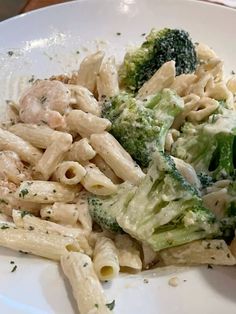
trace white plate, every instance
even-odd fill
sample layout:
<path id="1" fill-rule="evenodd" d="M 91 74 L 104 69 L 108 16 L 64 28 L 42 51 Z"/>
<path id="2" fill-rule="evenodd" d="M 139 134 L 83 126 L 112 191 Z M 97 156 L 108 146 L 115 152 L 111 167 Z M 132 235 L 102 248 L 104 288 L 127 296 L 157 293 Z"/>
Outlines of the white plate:
<path id="1" fill-rule="evenodd" d="M 0 23 L 0 90 L 1 110 L 4 110 L 4 99 L 16 98 L 19 91 L 27 81 L 18 78 L 24 76 L 48 77 L 49 75 L 77 69 L 82 56 L 87 48 L 94 51 L 97 45 L 115 54 L 120 60 L 124 53 L 124 48 L 133 43 L 140 43 L 143 39 L 142 34 L 149 31 L 153 27 L 173 27 L 184 28 L 190 32 L 195 41 L 203 41 L 212 46 L 225 61 L 227 72 L 236 68 L 236 46 L 234 41 L 236 25 L 236 11 L 218 6 L 193 1 L 121 0 L 91 0 L 68 3 L 43 9 Z M 219 314 L 226 313 L 230 314 L 236 312 L 236 267 L 209 269 L 205 266 L 200 268 L 171 269 L 149 272 L 134 276 L 123 276 L 104 286 L 109 301 L 116 300 L 115 314 L 139 314 L 143 313 L 152 314 Z M 55 263 L 8 250 L 0 249 L 0 314 L 71 314 L 76 313 L 76 306 L 71 294 L 69 285 L 64 280 L 59 268 Z M 179 286 L 175 288 L 168 286 L 168 279 L 175 276 L 177 271 L 180 282 Z M 18 267 L 16 271 L 11 273 L 11 260 L 15 261 Z M 9 56 L 8 51 L 13 51 L 13 55 Z M 148 279 L 148 283 L 144 283 L 144 279 Z M 80 50 L 80 54 L 75 53 Z"/>

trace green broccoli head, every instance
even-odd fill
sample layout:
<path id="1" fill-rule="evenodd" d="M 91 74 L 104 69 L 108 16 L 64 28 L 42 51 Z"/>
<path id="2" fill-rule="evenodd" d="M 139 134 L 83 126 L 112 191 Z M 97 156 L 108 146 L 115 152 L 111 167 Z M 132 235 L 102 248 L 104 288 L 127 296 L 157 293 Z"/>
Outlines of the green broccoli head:
<path id="1" fill-rule="evenodd" d="M 154 29 L 147 37 L 146 41 L 142 44 L 140 48 L 126 54 L 123 64 L 120 69 L 121 82 L 128 90 L 137 91 L 165 62 L 173 60 L 176 65 L 176 74 L 179 75 L 183 73 L 192 73 L 196 68 L 197 62 L 196 51 L 189 35 L 186 31 L 183 30 L 166 28 L 159 31 Z"/>
<path id="2" fill-rule="evenodd" d="M 196 189 L 185 180 L 176 169 L 173 159 L 161 152 L 156 152 L 151 165 L 146 176 L 134 194 L 127 207 L 120 211 L 117 217 L 117 221 L 122 229 L 137 239 L 148 243 L 154 250 L 158 251 L 168 247 L 180 245 L 195 240 L 212 236 L 219 232 L 215 217 L 212 212 L 204 207 Z"/>
<path id="3" fill-rule="evenodd" d="M 153 154 L 157 149 L 163 151 L 165 142 L 166 135 L 173 122 L 175 116 L 181 112 L 184 106 L 183 101 L 175 92 L 168 89 L 165 89 L 154 96 L 147 97 L 149 98 L 144 101 L 138 100 L 127 94 L 123 93 L 113 98 L 111 102 L 106 102 L 102 112 L 103 117 L 107 118 L 113 123 L 110 131 L 113 135 L 121 144 L 130 155 L 143 167 L 147 167 L 151 159 Z"/>
<path id="4" fill-rule="evenodd" d="M 120 186 L 117 194 L 105 197 L 91 195 L 89 198 L 89 206 L 90 212 L 94 220 L 104 228 L 115 232 L 123 230 L 138 240 L 148 243 L 154 250 L 158 251 L 170 247 L 179 245 L 199 239 L 204 238 L 211 237 L 219 232 L 215 217 L 212 212 L 204 207 L 196 189 L 185 180 L 177 170 L 174 162 L 172 158 L 162 152 L 156 152 L 146 176 L 138 187 L 125 183 Z"/>
<path id="5" fill-rule="evenodd" d="M 88 200 L 89 211 L 92 218 L 96 223 L 100 225 L 103 229 L 119 233 L 123 232 L 122 229 L 118 224 L 116 220 L 117 213 L 124 207 L 125 207 L 133 195 L 136 188 L 129 183 L 125 182 L 118 187 L 118 192 L 109 196 L 105 197 L 93 195 L 93 194 L 89 195 Z"/>
<path id="6" fill-rule="evenodd" d="M 182 159 L 193 166 L 198 174 L 201 174 L 202 177 L 207 176 L 211 176 L 213 180 L 217 180 L 234 177 L 236 165 L 236 113 L 230 110 L 224 109 L 223 114 L 215 114 L 213 118 L 211 116 L 208 122 L 196 126 L 190 123 L 186 123 L 182 129 L 181 135 L 173 145 L 171 153 L 175 156 Z"/>

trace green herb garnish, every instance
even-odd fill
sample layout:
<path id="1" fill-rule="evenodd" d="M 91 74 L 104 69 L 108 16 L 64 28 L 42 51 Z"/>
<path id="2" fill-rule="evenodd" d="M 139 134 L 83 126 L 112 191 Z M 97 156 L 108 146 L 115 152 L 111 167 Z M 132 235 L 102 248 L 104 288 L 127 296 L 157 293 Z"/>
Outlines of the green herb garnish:
<path id="1" fill-rule="evenodd" d="M 107 303 L 106 305 L 111 312 L 114 308 L 115 306 L 115 301 L 114 299 L 111 303 Z"/>
<path id="2" fill-rule="evenodd" d="M 7 229 L 10 227 L 6 225 L 2 225 L 1 228 L 2 230 Z"/>
<path id="3" fill-rule="evenodd" d="M 25 198 L 23 197 L 29 193 L 28 189 L 22 189 L 19 194 L 19 197 Z"/>
<path id="4" fill-rule="evenodd" d="M 13 270 L 12 268 L 11 272 L 15 272 L 17 268 L 17 265 L 14 265 Z"/>

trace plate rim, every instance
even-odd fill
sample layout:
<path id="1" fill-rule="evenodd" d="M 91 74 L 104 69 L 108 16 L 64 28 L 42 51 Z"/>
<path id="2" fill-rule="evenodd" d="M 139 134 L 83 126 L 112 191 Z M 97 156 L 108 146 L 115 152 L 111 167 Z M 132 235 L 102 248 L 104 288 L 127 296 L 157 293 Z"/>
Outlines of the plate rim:
<path id="1" fill-rule="evenodd" d="M 0 21 L 0 28 L 3 27 L 9 23 L 17 21 L 29 16 L 36 15 L 39 13 L 46 11 L 50 11 L 54 9 L 56 7 L 65 7 L 73 5 L 78 5 L 79 3 L 92 2 L 97 2 L 98 0 L 73 0 L 71 1 L 56 4 L 52 4 L 45 7 L 43 7 L 36 9 L 23 13 L 17 15 L 6 19 L 2 21 Z M 178 1 L 183 3 L 186 2 L 205 7 L 212 7 L 216 8 L 220 10 L 225 10 L 233 12 L 236 14 L 236 8 L 230 7 L 229 6 L 214 2 L 209 2 L 205 0 L 177 0 Z M 174 2 L 172 3 L 176 3 L 176 0 L 162 0 L 156 0 L 156 2 L 163 2 L 164 4 Z M 117 2 L 117 0 L 105 0 L 111 2 Z M 104 0 L 99 0 L 100 1 L 104 1 Z M 145 0 L 148 1 L 150 0 Z"/>

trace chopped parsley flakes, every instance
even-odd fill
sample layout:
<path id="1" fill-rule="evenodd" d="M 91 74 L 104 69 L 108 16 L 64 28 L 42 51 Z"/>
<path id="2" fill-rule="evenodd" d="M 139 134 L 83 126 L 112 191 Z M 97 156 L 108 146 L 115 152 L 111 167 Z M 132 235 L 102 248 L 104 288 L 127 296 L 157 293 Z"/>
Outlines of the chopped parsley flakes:
<path id="1" fill-rule="evenodd" d="M 2 199 L 0 199 L 0 204 L 4 204 L 8 205 L 8 202 L 6 200 Z"/>
<path id="2" fill-rule="evenodd" d="M 5 224 L 4 223 L 1 227 L 2 230 L 7 229 L 10 227 Z"/>
<path id="3" fill-rule="evenodd" d="M 114 308 L 115 306 L 115 301 L 114 299 L 111 303 L 107 303 L 106 305 L 111 312 Z"/>
<path id="4" fill-rule="evenodd" d="M 17 265 L 14 265 L 14 266 L 11 271 L 11 272 L 15 272 L 17 268 Z"/>
<path id="5" fill-rule="evenodd" d="M 26 194 L 27 195 L 29 193 L 28 189 L 22 189 L 19 194 L 19 198 L 20 197 L 24 198 Z"/>
<path id="6" fill-rule="evenodd" d="M 21 218 L 22 218 L 27 215 L 31 215 L 28 211 L 24 210 L 22 211 L 21 212 Z"/>

